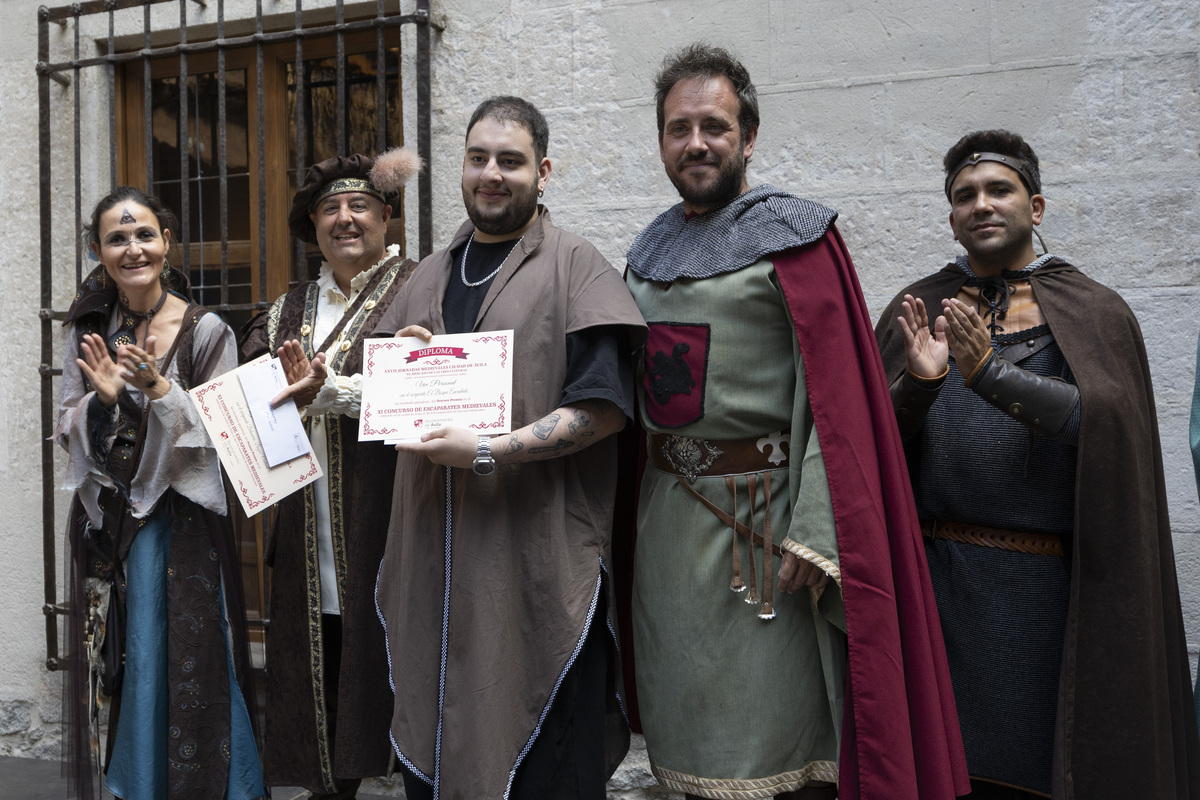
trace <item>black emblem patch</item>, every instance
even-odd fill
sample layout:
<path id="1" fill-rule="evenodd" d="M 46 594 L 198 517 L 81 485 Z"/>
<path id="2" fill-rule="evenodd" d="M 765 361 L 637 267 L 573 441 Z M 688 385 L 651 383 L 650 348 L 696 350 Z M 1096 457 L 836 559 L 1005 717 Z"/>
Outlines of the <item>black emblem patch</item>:
<path id="1" fill-rule="evenodd" d="M 705 384 L 710 332 L 709 325 L 660 322 L 653 322 L 648 324 L 649 330 L 643 367 L 644 410 L 649 420 L 659 427 L 678 428 L 694 423 L 703 417 Z"/>

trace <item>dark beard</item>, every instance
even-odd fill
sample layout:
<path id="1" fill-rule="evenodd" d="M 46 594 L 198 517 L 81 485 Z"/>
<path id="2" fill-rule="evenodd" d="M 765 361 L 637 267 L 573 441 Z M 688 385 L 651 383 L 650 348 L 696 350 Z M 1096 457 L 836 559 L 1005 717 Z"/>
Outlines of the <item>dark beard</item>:
<path id="1" fill-rule="evenodd" d="M 537 206 L 537 190 L 535 184 L 527 188 L 518 189 L 513 187 L 508 204 L 496 214 L 489 216 L 482 215 L 474 201 L 473 195 L 464 190 L 463 195 L 464 203 L 470 220 L 478 230 L 488 235 L 502 235 L 518 229 L 527 223 L 533 216 Z"/>
<path id="2" fill-rule="evenodd" d="M 716 180 L 703 188 L 695 189 L 685 183 L 681 177 L 680 171 L 669 173 L 669 177 L 682 199 L 690 205 L 704 207 L 715 207 L 724 205 L 740 194 L 745 178 L 746 166 L 744 160 L 737 158 L 730 158 L 721 166 Z M 683 166 L 695 161 L 685 162 Z"/>

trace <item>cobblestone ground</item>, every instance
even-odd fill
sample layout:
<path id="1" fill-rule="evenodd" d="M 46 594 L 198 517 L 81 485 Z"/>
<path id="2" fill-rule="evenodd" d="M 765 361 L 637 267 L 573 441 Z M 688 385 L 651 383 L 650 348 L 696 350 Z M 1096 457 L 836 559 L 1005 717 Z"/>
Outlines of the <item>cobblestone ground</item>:
<path id="1" fill-rule="evenodd" d="M 651 775 L 643 737 L 634 734 L 629 753 L 609 782 L 607 788 L 607 800 L 682 800 L 682 795 L 660 791 Z M 390 798 L 404 798 L 402 782 L 398 777 L 390 779 L 375 779 L 364 781 L 360 795 L 365 800 L 371 797 Z M 294 794 L 286 794 L 277 789 L 272 800 L 303 800 L 308 793 L 296 789 Z"/>
<path id="2" fill-rule="evenodd" d="M 8 800 L 56 800 L 66 795 L 66 782 L 60 776 L 60 762 L 56 759 L 0 756 L 0 796 Z M 682 800 L 682 796 L 658 791 L 650 774 L 642 737 L 634 736 L 630 752 L 608 785 L 607 796 L 610 800 Z M 361 800 L 380 800 L 405 797 L 400 778 L 365 780 L 359 795 Z M 306 800 L 310 795 L 305 789 L 278 787 L 272 791 L 272 800 Z M 103 800 L 111 800 L 111 795 L 105 793 Z"/>

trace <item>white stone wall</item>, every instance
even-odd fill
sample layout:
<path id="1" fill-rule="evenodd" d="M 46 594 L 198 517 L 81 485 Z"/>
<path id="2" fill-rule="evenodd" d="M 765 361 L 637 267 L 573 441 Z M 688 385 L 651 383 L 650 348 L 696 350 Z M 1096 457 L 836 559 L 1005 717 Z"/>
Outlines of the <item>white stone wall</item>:
<path id="1" fill-rule="evenodd" d="M 586 235 L 618 266 L 635 232 L 676 199 L 657 158 L 651 79 L 662 57 L 671 48 L 698 39 L 727 46 L 746 62 L 761 94 L 762 126 L 750 175 L 835 207 L 873 314 L 878 312 L 897 289 L 955 256 L 941 184 L 940 156 L 963 132 L 984 127 L 1008 127 L 1025 135 L 1040 154 L 1048 209 L 1041 231 L 1052 249 L 1123 294 L 1141 319 L 1154 377 L 1188 639 L 1200 643 L 1200 522 L 1186 433 L 1194 367 L 1200 217 L 1195 188 L 1200 177 L 1200 6 L 1193 0 L 657 0 L 434 0 L 434 12 L 446 25 L 432 45 L 435 245 L 442 246 L 464 218 L 458 184 L 465 123 L 476 103 L 495 93 L 519 94 L 535 102 L 550 119 L 553 172 L 545 198 L 559 225 Z M 9 264 L 0 274 L 0 306 L 8 355 L 0 364 L 7 413 L 0 417 L 0 480 L 8 499 L 0 523 L 7 568 L 0 593 L 0 753 L 53 756 L 57 749 L 55 678 L 44 671 L 38 393 L 38 285 L 36 0 L 5 0 L 0 40 L 0 185 L 7 210 L 0 218 L 0 244 Z M 85 150 L 104 146 L 106 113 L 100 92 L 89 96 Z M 415 145 L 415 79 L 406 68 L 405 138 Z M 70 292 L 71 248 L 56 257 L 58 307 Z M 188 2 L 192 24 L 215 22 L 218 0 L 207 0 L 207 8 Z M 293 0 L 263 0 L 264 12 L 290 22 Z M 244 19 L 253 2 L 229 0 L 226 19 Z M 50 27 L 54 49 L 70 46 L 70 28 Z M 106 166 L 85 175 L 88 208 Z M 69 131 L 56 131 L 56 153 L 69 160 Z M 169 4 L 154 11 L 169 24 L 179 10 Z M 409 242 L 415 253 L 416 213 L 409 213 Z M 56 102 L 69 101 L 70 91 L 51 84 Z M 411 68 L 413 35 L 407 29 L 405 58 Z M 69 241 L 69 220 L 56 226 L 56 236 Z"/>

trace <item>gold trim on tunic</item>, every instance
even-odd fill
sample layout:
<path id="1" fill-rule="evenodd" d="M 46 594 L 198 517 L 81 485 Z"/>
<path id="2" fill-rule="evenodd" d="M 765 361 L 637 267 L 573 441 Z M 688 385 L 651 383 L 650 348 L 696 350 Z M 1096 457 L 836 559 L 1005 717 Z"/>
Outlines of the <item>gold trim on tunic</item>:
<path id="1" fill-rule="evenodd" d="M 835 761 L 813 761 L 801 769 L 765 778 L 753 779 L 718 779 L 704 778 L 671 770 L 651 764 L 652 773 L 662 786 L 672 791 L 718 800 L 751 800 L 757 798 L 771 798 L 780 793 L 798 790 L 814 780 L 836 784 L 838 779 L 838 768 Z"/>

